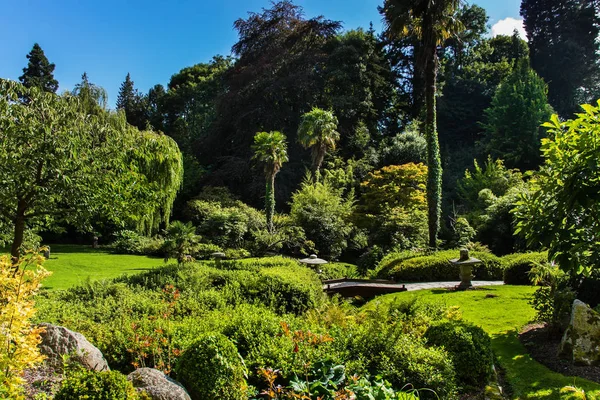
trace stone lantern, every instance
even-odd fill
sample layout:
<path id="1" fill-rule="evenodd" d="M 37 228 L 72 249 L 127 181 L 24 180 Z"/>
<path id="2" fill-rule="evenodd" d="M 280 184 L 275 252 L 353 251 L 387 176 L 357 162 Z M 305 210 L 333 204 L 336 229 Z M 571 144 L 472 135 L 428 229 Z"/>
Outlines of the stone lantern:
<path id="1" fill-rule="evenodd" d="M 299 262 L 304 264 L 312 268 L 315 268 L 315 266 L 328 263 L 326 260 L 318 258 L 316 254 L 311 254 L 308 258 L 300 259 Z M 318 270 L 319 273 L 321 273 L 321 270 Z"/>
<path id="2" fill-rule="evenodd" d="M 216 266 L 220 266 L 221 265 L 221 261 L 226 257 L 225 253 L 221 252 L 215 252 L 211 254 L 211 256 L 215 261 Z"/>
<path id="3" fill-rule="evenodd" d="M 318 258 L 316 254 L 311 254 L 308 258 L 300 259 L 299 262 L 300 262 L 307 265 L 317 265 L 329 263 L 326 260 Z"/>
<path id="4" fill-rule="evenodd" d="M 478 265 L 482 263 L 482 261 L 473 257 L 470 257 L 468 249 L 460 249 L 460 258 L 449 260 L 454 265 L 459 266 L 460 271 L 459 276 L 461 281 L 459 285 L 457 286 L 457 290 L 465 290 L 472 287 L 472 283 L 471 281 L 474 277 L 473 273 L 472 275 L 473 266 Z"/>

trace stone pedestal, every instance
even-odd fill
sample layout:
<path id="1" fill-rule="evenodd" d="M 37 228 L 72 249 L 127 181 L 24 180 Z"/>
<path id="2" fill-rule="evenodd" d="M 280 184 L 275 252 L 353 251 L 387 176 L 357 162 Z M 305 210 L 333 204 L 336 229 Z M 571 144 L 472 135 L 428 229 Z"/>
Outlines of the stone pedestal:
<path id="1" fill-rule="evenodd" d="M 465 290 L 472 287 L 472 282 L 471 282 L 474 277 L 472 273 L 473 267 L 473 265 L 468 265 L 464 264 L 460 266 L 460 272 L 459 277 L 461 281 L 457 288 L 457 289 L 461 290 Z"/>
<path id="2" fill-rule="evenodd" d="M 469 256 L 469 252 L 468 249 L 460 249 L 460 258 L 450 260 L 451 263 L 459 267 L 459 272 L 460 284 L 455 288 L 458 290 L 466 290 L 472 287 L 472 279 L 475 277 L 472 272 L 475 265 L 481 264 L 481 260 L 474 258 Z"/>

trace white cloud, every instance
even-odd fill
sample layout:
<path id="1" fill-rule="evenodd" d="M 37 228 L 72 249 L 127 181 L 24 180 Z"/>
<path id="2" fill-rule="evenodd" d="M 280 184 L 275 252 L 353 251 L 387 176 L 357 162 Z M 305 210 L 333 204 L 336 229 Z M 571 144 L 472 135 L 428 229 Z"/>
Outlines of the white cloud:
<path id="1" fill-rule="evenodd" d="M 495 37 L 499 35 L 506 35 L 511 36 L 516 28 L 519 34 L 522 39 L 527 40 L 526 33 L 524 28 L 523 19 L 517 19 L 509 17 L 499 21 L 492 26 L 492 37 Z"/>

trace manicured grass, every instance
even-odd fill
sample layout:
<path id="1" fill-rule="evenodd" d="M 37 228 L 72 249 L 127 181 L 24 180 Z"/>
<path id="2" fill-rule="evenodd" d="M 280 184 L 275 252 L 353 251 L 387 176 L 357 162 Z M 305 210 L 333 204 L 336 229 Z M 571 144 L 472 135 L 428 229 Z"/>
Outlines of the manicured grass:
<path id="1" fill-rule="evenodd" d="M 489 287 L 478 290 L 462 292 L 452 292 L 444 290 L 427 290 L 416 292 L 405 292 L 382 296 L 365 305 L 366 308 L 372 307 L 378 302 L 391 302 L 397 299 L 404 299 L 414 296 L 430 301 L 440 301 L 450 306 L 459 306 L 464 319 L 480 326 L 492 336 L 492 345 L 500 365 L 505 371 L 506 378 L 512 389 L 512 399 L 565 399 L 559 392 L 563 386 L 574 385 L 585 390 L 587 394 L 600 395 L 600 385 L 580 378 L 568 377 L 551 371 L 531 358 L 517 337 L 517 330 L 531 321 L 535 313 L 527 301 L 535 290 L 535 287 L 506 285 Z"/>
<path id="2" fill-rule="evenodd" d="M 51 245 L 51 258 L 45 262 L 44 267 L 54 273 L 43 281 L 43 287 L 48 290 L 54 290 L 65 289 L 82 283 L 89 279 L 94 280 L 113 278 L 125 274 L 138 273 L 165 264 L 162 259 L 143 256 L 112 254 L 106 250 L 92 248 L 88 246 L 66 245 Z"/>

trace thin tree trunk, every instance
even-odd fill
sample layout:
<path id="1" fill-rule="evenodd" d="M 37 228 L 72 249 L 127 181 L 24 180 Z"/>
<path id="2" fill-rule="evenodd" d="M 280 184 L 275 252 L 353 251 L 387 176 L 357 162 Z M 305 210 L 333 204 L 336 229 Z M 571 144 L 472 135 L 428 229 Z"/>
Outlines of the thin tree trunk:
<path id="1" fill-rule="evenodd" d="M 425 69 L 425 82 L 426 110 L 425 133 L 427 144 L 427 162 L 428 166 L 427 187 L 428 217 L 429 239 L 429 246 L 434 248 L 437 247 L 437 237 L 440 227 L 441 201 L 442 168 L 437 130 L 436 113 L 436 100 L 435 95 L 436 91 L 437 59 L 434 45 L 428 51 L 430 52 L 427 58 Z"/>
<path id="2" fill-rule="evenodd" d="M 20 249 L 22 245 L 24 237 L 25 225 L 26 220 L 25 215 L 26 208 L 25 203 L 22 199 L 18 202 L 18 206 L 16 216 L 14 220 L 14 230 L 13 241 L 11 249 L 11 256 L 18 260 L 20 256 Z"/>
<path id="3" fill-rule="evenodd" d="M 313 158 L 312 170 L 312 174 L 313 182 L 315 183 L 319 181 L 319 172 L 325 156 L 326 150 L 319 148 L 315 151 Z"/>
<path id="4" fill-rule="evenodd" d="M 267 225 L 267 228 L 270 233 L 273 233 L 274 229 L 273 222 L 273 218 L 275 211 L 275 201 L 274 188 L 275 174 L 271 174 L 267 178 L 266 186 L 265 205 L 265 209 Z"/>

